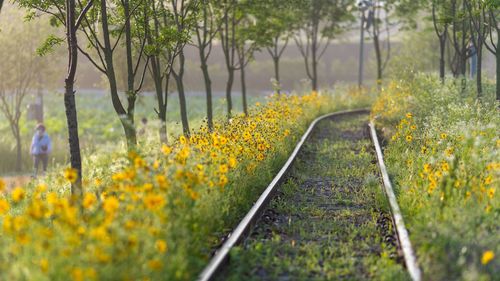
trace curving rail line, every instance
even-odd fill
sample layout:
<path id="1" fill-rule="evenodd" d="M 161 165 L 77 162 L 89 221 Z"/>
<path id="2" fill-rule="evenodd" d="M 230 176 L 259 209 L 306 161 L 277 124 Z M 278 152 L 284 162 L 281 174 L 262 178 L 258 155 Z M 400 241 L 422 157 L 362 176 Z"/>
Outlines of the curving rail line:
<path id="1" fill-rule="evenodd" d="M 253 206 L 219 249 L 199 276 L 198 281 L 205 281 L 212 280 L 227 262 L 229 257 L 230 250 L 242 240 L 259 218 L 261 213 L 267 206 L 273 196 L 277 186 L 283 181 L 285 175 L 291 166 L 306 141 L 311 134 L 317 123 L 325 119 L 336 116 L 364 113 L 369 113 L 369 109 L 359 109 L 355 110 L 341 111 L 324 115 L 317 118 L 312 122 L 300 140 L 284 165 L 261 195 Z M 385 193 L 390 202 L 392 216 L 397 229 L 397 236 L 403 249 L 404 259 L 410 275 L 414 281 L 421 281 L 421 273 L 416 261 L 402 217 L 384 164 L 381 151 L 374 127 L 370 122 L 371 135 L 375 146 L 383 180 Z"/>

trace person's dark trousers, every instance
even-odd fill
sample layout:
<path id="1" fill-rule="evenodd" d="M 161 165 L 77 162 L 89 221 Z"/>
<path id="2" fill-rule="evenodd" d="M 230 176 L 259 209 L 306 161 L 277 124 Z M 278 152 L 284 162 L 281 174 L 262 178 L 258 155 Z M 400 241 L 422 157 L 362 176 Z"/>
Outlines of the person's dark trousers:
<path id="1" fill-rule="evenodd" d="M 46 154 L 36 154 L 38 155 L 33 155 L 34 167 L 34 176 L 36 177 L 38 174 L 38 169 L 41 162 L 42 165 L 43 173 L 45 173 L 47 169 L 48 161 L 48 155 Z"/>

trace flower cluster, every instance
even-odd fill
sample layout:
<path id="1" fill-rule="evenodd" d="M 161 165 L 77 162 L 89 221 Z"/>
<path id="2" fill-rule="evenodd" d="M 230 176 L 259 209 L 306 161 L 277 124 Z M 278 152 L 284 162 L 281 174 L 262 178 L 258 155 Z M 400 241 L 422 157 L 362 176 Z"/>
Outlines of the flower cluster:
<path id="1" fill-rule="evenodd" d="M 79 197 L 70 197 L 58 188 L 40 184 L 32 192 L 19 187 L 7 194 L 0 195 L 0 220 L 1 224 L 0 245 L 0 279 L 13 280 L 23 279 L 42 280 L 69 278 L 76 280 L 115 279 L 160 279 L 164 275 L 177 279 L 192 279 L 194 274 L 180 257 L 194 253 L 204 257 L 207 255 L 199 250 L 207 245 L 184 237 L 200 233 L 212 234 L 213 229 L 224 225 L 220 223 L 231 213 L 238 201 L 251 200 L 244 195 L 250 192 L 234 180 L 245 179 L 247 187 L 256 188 L 251 181 L 257 182 L 263 175 L 256 173 L 260 169 L 270 170 L 276 156 L 287 153 L 308 120 L 316 117 L 329 102 L 327 98 L 316 93 L 302 96 L 275 95 L 265 104 L 258 104 L 252 108 L 248 116 L 240 115 L 226 122 L 216 123 L 213 131 L 203 127 L 187 136 L 181 136 L 172 144 L 164 144 L 153 153 L 129 152 L 127 165 L 118 171 L 85 186 L 85 192 Z M 66 181 L 73 182 L 77 179 L 76 171 L 67 168 L 62 175 Z M 4 183 L 0 181 L 0 190 Z"/>

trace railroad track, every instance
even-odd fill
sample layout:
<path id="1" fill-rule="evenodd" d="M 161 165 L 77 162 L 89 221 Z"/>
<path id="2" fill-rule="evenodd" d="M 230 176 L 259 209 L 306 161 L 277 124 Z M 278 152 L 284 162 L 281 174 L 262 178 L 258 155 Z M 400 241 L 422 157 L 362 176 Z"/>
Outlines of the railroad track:
<path id="1" fill-rule="evenodd" d="M 327 251 L 333 261 L 338 254 L 342 258 L 346 253 L 331 253 L 338 251 L 350 251 L 350 249 L 343 250 L 343 244 L 348 244 L 355 249 L 355 255 L 363 257 L 373 255 L 374 242 L 366 242 L 366 249 L 356 249 L 362 246 L 349 243 L 350 239 L 364 235 L 373 236 L 369 233 L 357 233 L 357 228 L 369 227 L 367 232 L 390 231 L 382 213 L 373 216 L 372 202 L 368 204 L 362 200 L 370 200 L 373 190 L 364 190 L 365 183 L 350 174 L 357 170 L 361 173 L 372 174 L 377 183 L 383 182 L 383 190 L 390 207 L 389 223 L 393 224 L 401 255 L 411 280 L 421 281 L 421 274 L 384 163 L 382 153 L 373 123 L 368 123 L 369 110 L 364 109 L 331 113 L 314 120 L 300 140 L 287 161 L 250 210 L 219 249 L 199 276 L 199 281 L 232 279 L 228 264 L 231 250 L 244 241 L 248 244 L 257 243 L 263 237 L 271 241 L 275 231 L 286 237 L 284 242 L 279 241 L 276 249 L 283 248 L 282 243 L 293 247 L 297 244 L 320 245 L 319 251 Z M 306 173 L 318 173 L 322 176 L 309 178 L 301 181 L 303 186 L 296 188 L 287 194 L 281 194 L 279 190 L 282 185 L 293 185 L 294 177 L 304 177 L 292 170 L 294 165 L 302 165 L 302 170 L 313 169 Z M 287 217 L 280 212 L 279 202 L 270 207 L 269 203 L 276 198 L 282 200 L 281 204 L 301 206 L 303 215 Z M 291 226 L 293 221 L 298 227 L 316 229 L 314 234 L 293 235 L 297 232 Z M 317 158 L 320 152 L 330 157 L 328 161 L 335 159 L 343 159 L 340 164 L 321 163 Z M 270 274 L 261 268 L 253 270 L 251 274 L 262 275 L 258 279 L 271 279 Z M 349 270 L 335 277 L 355 278 Z M 256 227 L 264 213 L 264 219 L 272 222 L 261 222 L 262 227 Z M 339 236 L 331 229 L 337 229 L 341 234 L 344 229 L 345 234 Z M 313 212 L 307 209 L 311 205 L 317 205 Z M 325 243 L 330 243 L 329 249 L 323 250 Z M 380 221 L 385 225 L 385 229 L 380 230 Z M 339 216 L 347 213 L 353 218 Z M 391 236 L 385 238 L 391 245 Z M 287 256 L 277 250 L 275 254 Z M 367 152 L 367 146 L 371 146 L 372 150 Z M 373 164 L 378 163 L 378 172 Z M 307 237 L 299 242 L 301 236 Z M 327 173 L 331 177 L 322 177 Z M 331 173 L 332 165 L 336 165 Z M 362 266 L 354 262 L 356 267 Z M 357 127 L 350 130 L 349 126 Z M 320 260 L 321 265 L 326 261 Z M 328 279 L 332 276 L 321 277 Z M 363 240 L 372 241 L 363 237 Z M 311 231 L 303 229 L 299 231 Z M 375 255 L 381 254 L 376 251 Z M 290 250 L 296 253 L 295 249 Z"/>

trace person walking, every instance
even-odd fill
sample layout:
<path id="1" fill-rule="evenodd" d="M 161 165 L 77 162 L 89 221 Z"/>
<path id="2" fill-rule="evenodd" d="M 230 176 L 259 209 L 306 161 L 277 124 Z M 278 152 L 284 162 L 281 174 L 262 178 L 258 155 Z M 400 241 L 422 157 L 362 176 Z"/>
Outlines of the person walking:
<path id="1" fill-rule="evenodd" d="M 34 170 L 33 177 L 36 178 L 38 174 L 38 168 L 41 162 L 42 165 L 43 173 L 45 173 L 47 169 L 49 155 L 52 150 L 52 144 L 50 138 L 46 132 L 46 127 L 42 124 L 38 124 L 36 127 L 35 133 L 33 137 L 30 149 L 30 154 L 32 155 L 34 163 Z"/>

